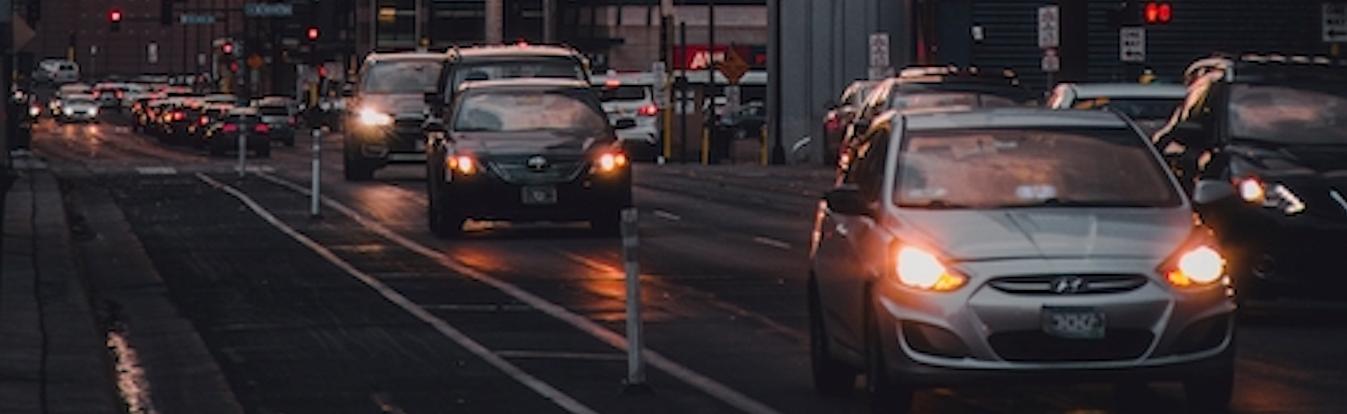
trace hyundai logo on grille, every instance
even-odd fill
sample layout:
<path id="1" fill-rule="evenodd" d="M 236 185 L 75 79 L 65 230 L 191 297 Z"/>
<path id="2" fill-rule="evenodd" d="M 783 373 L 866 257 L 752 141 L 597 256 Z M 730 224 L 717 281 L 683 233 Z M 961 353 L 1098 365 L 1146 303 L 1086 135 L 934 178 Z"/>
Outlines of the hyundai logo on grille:
<path id="1" fill-rule="evenodd" d="M 545 157 L 541 156 L 533 156 L 528 159 L 526 163 L 529 168 L 533 170 L 542 170 L 548 167 L 549 161 Z"/>
<path id="2" fill-rule="evenodd" d="M 1050 284 L 1050 288 L 1053 293 L 1062 294 L 1073 294 L 1081 292 L 1087 289 L 1087 283 L 1085 279 L 1077 276 L 1062 276 L 1052 280 Z"/>

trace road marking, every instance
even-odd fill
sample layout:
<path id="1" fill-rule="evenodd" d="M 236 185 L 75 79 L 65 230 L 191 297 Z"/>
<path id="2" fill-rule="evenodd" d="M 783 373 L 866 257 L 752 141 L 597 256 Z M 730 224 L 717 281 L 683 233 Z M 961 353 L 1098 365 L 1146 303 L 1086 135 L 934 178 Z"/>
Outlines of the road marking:
<path id="1" fill-rule="evenodd" d="M 622 336 L 581 315 L 577 314 L 527 291 L 463 264 L 444 254 L 401 235 L 362 215 L 338 201 L 327 196 L 321 196 L 324 205 L 354 221 L 369 230 L 414 252 L 436 261 L 447 268 L 488 285 L 618 349 L 625 352 L 628 346 L 627 340 Z M 665 357 L 653 349 L 645 348 L 643 353 L 650 365 L 723 402 L 748 413 L 776 413 L 777 411 L 758 401 L 713 379 L 692 370 Z M 260 178 L 304 195 L 309 195 L 308 189 L 270 174 L 257 174 Z"/>
<path id="2" fill-rule="evenodd" d="M 135 169 L 138 174 L 143 175 L 176 175 L 178 172 L 176 168 L 169 166 L 153 166 L 151 167 L 136 167 Z"/>
<path id="3" fill-rule="evenodd" d="M 786 242 L 781 241 L 774 239 L 761 236 L 756 236 L 752 238 L 754 242 L 765 245 L 778 248 L 784 250 L 792 250 L 792 245 Z"/>
<path id="4" fill-rule="evenodd" d="M 680 221 L 681 217 L 675 214 L 662 210 L 654 210 L 653 214 L 657 217 L 671 221 Z"/>
<path id="5" fill-rule="evenodd" d="M 516 359 L 558 359 L 579 360 L 602 361 L 625 361 L 626 357 L 624 354 L 614 353 L 595 353 L 573 352 L 538 351 L 522 350 L 502 350 L 495 353 L 503 358 Z"/>
<path id="6" fill-rule="evenodd" d="M 305 246 L 334 265 L 378 292 L 383 297 L 429 325 L 459 345 L 476 355 L 484 361 L 571 413 L 582 414 L 597 413 L 578 401 L 505 360 L 440 318 L 436 317 L 427 310 L 418 306 L 406 297 L 342 259 L 333 252 L 283 222 L 247 195 L 231 186 L 219 182 L 201 173 L 197 173 L 196 177 L 215 188 L 225 192 L 239 200 L 257 215 L 279 230 Z"/>
<path id="7" fill-rule="evenodd" d="M 529 312 L 535 310 L 531 307 L 526 305 L 512 304 L 424 304 L 420 307 L 430 310 L 460 312 Z"/>

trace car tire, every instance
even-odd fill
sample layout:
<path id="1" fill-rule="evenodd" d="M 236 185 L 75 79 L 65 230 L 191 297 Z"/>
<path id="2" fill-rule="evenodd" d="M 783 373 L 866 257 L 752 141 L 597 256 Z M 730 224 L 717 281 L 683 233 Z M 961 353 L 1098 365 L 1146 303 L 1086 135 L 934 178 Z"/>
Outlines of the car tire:
<path id="1" fill-rule="evenodd" d="M 888 366 L 884 356 L 880 330 L 873 316 L 875 311 L 871 310 L 869 319 L 867 323 L 865 359 L 866 367 L 866 393 L 871 413 L 904 414 L 910 412 L 914 393 L 914 389 L 898 381 L 889 373 Z"/>
<path id="2" fill-rule="evenodd" d="M 427 213 L 428 226 L 433 234 L 441 238 L 454 238 L 461 235 L 463 225 L 466 220 L 465 216 L 455 210 L 450 210 L 442 187 L 444 170 L 443 165 L 443 158 L 433 156 L 428 158 L 427 169 L 427 196 L 428 200 Z"/>
<path id="3" fill-rule="evenodd" d="M 366 181 L 373 179 L 374 170 L 367 161 L 358 159 L 348 153 L 344 158 L 343 173 L 346 181 Z"/>
<path id="4" fill-rule="evenodd" d="M 809 319 L 810 324 L 809 339 L 813 387 L 820 395 L 832 397 L 846 395 L 854 388 L 855 380 L 857 375 L 856 370 L 833 357 L 828 347 L 828 339 L 824 325 L 820 299 L 815 278 L 811 276 L 808 283 Z"/>
<path id="5" fill-rule="evenodd" d="M 1223 413 L 1228 412 L 1233 393 L 1234 372 L 1233 365 L 1233 352 L 1227 350 L 1227 361 L 1222 362 L 1222 367 L 1214 369 L 1207 373 L 1195 376 L 1184 381 L 1184 389 L 1190 412 L 1197 413 Z"/>

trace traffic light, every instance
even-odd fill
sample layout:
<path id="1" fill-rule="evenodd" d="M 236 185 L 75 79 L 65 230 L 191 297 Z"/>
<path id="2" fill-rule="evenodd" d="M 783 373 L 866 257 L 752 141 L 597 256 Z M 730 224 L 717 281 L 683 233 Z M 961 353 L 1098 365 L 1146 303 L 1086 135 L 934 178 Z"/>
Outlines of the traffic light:
<path id="1" fill-rule="evenodd" d="M 233 56 L 234 52 L 234 45 L 230 42 L 226 42 L 221 45 L 221 53 L 226 56 Z"/>
<path id="2" fill-rule="evenodd" d="M 1173 15 L 1172 5 L 1168 2 L 1146 2 L 1143 8 L 1143 21 L 1149 25 L 1161 25 L 1171 23 Z"/>
<path id="3" fill-rule="evenodd" d="M 111 8 L 108 13 L 108 18 L 110 25 L 110 31 L 115 32 L 120 31 L 120 27 L 123 17 L 122 11 L 118 8 Z"/>
<path id="4" fill-rule="evenodd" d="M 315 42 L 319 39 L 320 35 L 320 29 L 316 26 L 309 26 L 306 31 L 306 36 L 307 40 L 311 42 Z"/>

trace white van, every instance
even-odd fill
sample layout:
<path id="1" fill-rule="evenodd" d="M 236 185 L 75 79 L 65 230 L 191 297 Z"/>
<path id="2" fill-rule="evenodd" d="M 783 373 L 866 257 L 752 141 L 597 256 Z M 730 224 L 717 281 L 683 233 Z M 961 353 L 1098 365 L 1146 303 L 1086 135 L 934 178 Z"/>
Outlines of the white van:
<path id="1" fill-rule="evenodd" d="M 79 64 L 68 60 L 60 59 L 48 59 L 39 63 L 38 67 L 34 74 L 35 80 L 54 84 L 64 84 L 78 81 L 80 76 Z"/>

